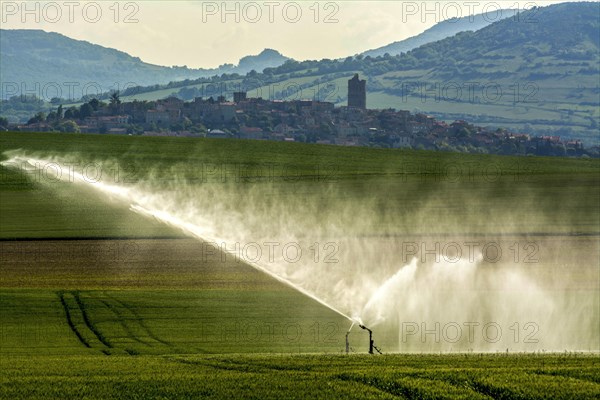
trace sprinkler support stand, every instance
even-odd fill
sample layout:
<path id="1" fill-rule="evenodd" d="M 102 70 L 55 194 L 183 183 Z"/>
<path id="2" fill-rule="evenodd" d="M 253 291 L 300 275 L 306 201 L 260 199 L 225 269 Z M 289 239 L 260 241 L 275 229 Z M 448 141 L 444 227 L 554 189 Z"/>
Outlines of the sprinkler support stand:
<path id="1" fill-rule="evenodd" d="M 349 340 L 349 335 L 350 331 L 348 331 L 345 336 L 345 344 L 346 346 L 345 351 L 346 349 L 346 354 L 349 354 L 350 349 Z"/>
<path id="2" fill-rule="evenodd" d="M 359 324 L 359 327 L 369 332 L 369 354 L 374 354 L 374 350 L 375 350 L 380 354 L 382 354 L 380 350 L 374 345 L 374 342 L 372 338 L 372 330 L 363 325 Z"/>

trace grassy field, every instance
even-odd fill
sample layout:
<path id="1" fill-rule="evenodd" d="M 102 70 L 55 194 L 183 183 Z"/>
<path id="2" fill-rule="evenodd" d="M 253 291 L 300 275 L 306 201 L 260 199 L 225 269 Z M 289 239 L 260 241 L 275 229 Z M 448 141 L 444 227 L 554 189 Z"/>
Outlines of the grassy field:
<path id="1" fill-rule="evenodd" d="M 524 216 L 541 215 L 554 221 L 551 225 L 522 218 L 523 226 L 518 227 L 518 234 L 550 230 L 560 232 L 598 233 L 599 219 L 597 207 L 600 195 L 596 189 L 599 181 L 600 163 L 596 160 L 496 156 L 341 147 L 254 141 L 179 139 L 55 134 L 3 133 L 0 137 L 0 151 L 22 149 L 28 154 L 74 158 L 75 169 L 95 176 L 95 167 L 104 169 L 102 179 L 112 183 L 134 183 L 150 179 L 161 185 L 176 185 L 175 177 L 199 185 L 213 184 L 234 186 L 234 190 L 245 194 L 257 187 L 265 194 L 286 198 L 301 196 L 326 197 L 333 202 L 346 198 L 358 201 L 372 199 L 379 202 L 378 211 L 385 211 L 386 227 L 377 226 L 375 234 L 391 227 L 409 234 L 424 233 L 413 219 L 421 206 L 429 201 L 441 203 L 427 209 L 430 218 L 438 223 L 449 220 L 440 233 L 454 233 L 478 225 L 477 230 L 495 231 L 497 218 L 489 218 L 490 209 L 499 214 L 519 212 Z M 36 173 L 24 174 L 7 167 L 0 167 L 2 189 L 0 193 L 3 215 L 0 238 L 111 237 L 148 237 L 182 235 L 119 207 L 93 193 L 77 190 L 76 195 L 68 183 L 58 182 L 48 173 L 52 168 Z M 466 198 L 477 199 L 478 212 L 463 207 Z M 474 223 L 455 223 L 466 218 Z M 511 201 L 519 197 L 518 207 Z"/>
<path id="2" fill-rule="evenodd" d="M 25 357 L 1 358 L 0 363 L 3 370 L 1 388 L 5 398 L 32 398 L 93 399 L 122 398 L 126 399 L 201 398 L 299 399 L 312 398 L 434 399 L 443 398 L 472 399 L 552 399 L 597 398 L 600 393 L 600 379 L 597 366 L 597 357 L 576 355 L 464 355 L 398 355 L 375 357 L 363 355 L 349 356 L 300 355 L 156 356 L 103 356 Z"/>
<path id="3" fill-rule="evenodd" d="M 127 206 L 69 182 L 57 182 L 45 173 L 24 173 L 4 165 L 0 169 L 0 398 L 309 398 L 597 398 L 600 394 L 597 353 L 519 354 L 499 348 L 488 354 L 473 353 L 434 355 L 409 354 L 366 356 L 368 337 L 363 330 L 352 330 L 351 344 L 356 354 L 343 355 L 349 320 L 232 257 L 209 253 L 206 244 L 152 219 L 131 212 Z M 222 187 L 226 194 L 213 200 L 227 200 L 259 234 L 288 224 L 306 231 L 341 221 L 359 221 L 345 225 L 347 238 L 375 237 L 381 253 L 399 247 L 404 239 L 487 238 L 507 247 L 516 239 L 536 242 L 542 262 L 530 266 L 529 271 L 545 289 L 577 294 L 581 300 L 598 298 L 600 164 L 598 160 L 487 156 L 228 140 L 16 133 L 0 134 L 0 152 L 18 149 L 31 156 L 76 160 L 81 171 L 88 165 L 99 166 L 110 181 L 120 184 L 148 183 L 149 187 Z M 591 320 L 599 320 L 598 308 L 582 309 Z M 354 253 L 339 255 L 351 259 Z"/>

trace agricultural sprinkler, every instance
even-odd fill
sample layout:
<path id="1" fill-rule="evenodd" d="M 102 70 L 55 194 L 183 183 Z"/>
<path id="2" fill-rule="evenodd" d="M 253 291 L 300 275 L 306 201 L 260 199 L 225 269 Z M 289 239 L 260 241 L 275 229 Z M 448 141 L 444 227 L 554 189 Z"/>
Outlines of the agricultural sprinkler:
<path id="1" fill-rule="evenodd" d="M 369 354 L 374 354 L 374 350 L 376 350 L 379 354 L 383 354 L 382 353 L 379 348 L 376 347 L 372 338 L 372 330 L 361 324 L 359 324 L 359 327 L 369 332 Z"/>
<path id="2" fill-rule="evenodd" d="M 347 331 L 345 337 L 345 349 L 347 355 L 350 351 L 349 337 L 350 331 Z"/>

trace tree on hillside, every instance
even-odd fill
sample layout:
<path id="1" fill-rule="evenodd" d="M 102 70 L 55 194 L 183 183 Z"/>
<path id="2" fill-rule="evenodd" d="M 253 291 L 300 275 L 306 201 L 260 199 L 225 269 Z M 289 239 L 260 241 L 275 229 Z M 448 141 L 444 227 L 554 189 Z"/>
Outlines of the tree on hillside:
<path id="1" fill-rule="evenodd" d="M 48 123 L 55 122 L 57 119 L 57 113 L 53 111 L 46 116 L 46 122 L 50 122 Z"/>
<path id="2" fill-rule="evenodd" d="M 72 133 L 79 133 L 80 129 L 76 122 L 72 121 L 73 120 L 69 120 L 61 123 L 58 127 L 58 128 L 61 132 Z"/>
<path id="3" fill-rule="evenodd" d="M 46 117 L 44 113 L 43 112 L 39 112 L 31 118 L 29 120 L 27 123 L 28 125 L 45 121 Z"/>
<path id="4" fill-rule="evenodd" d="M 79 118 L 82 119 L 86 118 L 91 116 L 94 110 L 93 106 L 90 104 L 93 101 L 93 100 L 88 103 L 83 103 L 85 104 L 81 105 L 79 112 Z"/>
<path id="5" fill-rule="evenodd" d="M 93 111 L 97 111 L 99 108 L 101 104 L 99 100 L 95 98 L 93 98 L 86 104 L 88 104 L 92 107 Z"/>
<path id="6" fill-rule="evenodd" d="M 112 93 L 110 97 L 110 101 L 109 105 L 111 110 L 113 114 L 117 114 L 119 111 L 119 107 L 121 103 L 119 90 Z"/>
<path id="7" fill-rule="evenodd" d="M 71 107 L 65 111 L 64 116 L 65 119 L 78 119 L 79 117 L 79 112 L 77 108 L 75 107 Z"/>

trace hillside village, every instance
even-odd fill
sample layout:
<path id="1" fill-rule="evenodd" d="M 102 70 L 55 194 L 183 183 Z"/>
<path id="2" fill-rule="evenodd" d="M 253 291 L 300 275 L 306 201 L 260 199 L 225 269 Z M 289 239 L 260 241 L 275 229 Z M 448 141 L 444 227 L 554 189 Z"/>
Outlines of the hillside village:
<path id="1" fill-rule="evenodd" d="M 246 92 L 234 92 L 230 98 L 223 96 L 205 98 L 197 97 L 192 101 L 187 102 L 175 97 L 154 101 L 121 102 L 118 92 L 113 93 L 109 104 L 94 99 L 80 106 L 64 110 L 62 106 L 47 115 L 40 113 L 31 118 L 27 124 L 10 126 L 10 130 L 27 131 L 55 131 L 88 133 L 249 139 L 256 140 L 294 141 L 347 146 L 367 146 L 387 148 L 405 148 L 519 155 L 578 156 L 599 157 L 599 146 L 585 148 L 580 140 L 563 141 L 557 136 L 531 136 L 527 134 L 477 126 L 461 120 L 448 123 L 424 114 L 413 114 L 408 111 L 391 109 L 376 110 L 366 108 L 366 82 L 356 74 L 348 82 L 348 106 L 335 107 L 333 103 L 313 100 L 270 100 L 248 97 Z"/>

